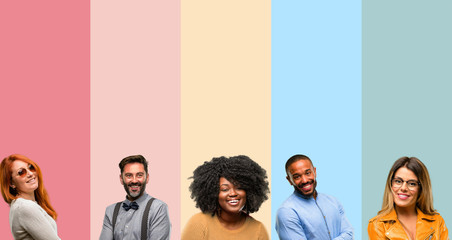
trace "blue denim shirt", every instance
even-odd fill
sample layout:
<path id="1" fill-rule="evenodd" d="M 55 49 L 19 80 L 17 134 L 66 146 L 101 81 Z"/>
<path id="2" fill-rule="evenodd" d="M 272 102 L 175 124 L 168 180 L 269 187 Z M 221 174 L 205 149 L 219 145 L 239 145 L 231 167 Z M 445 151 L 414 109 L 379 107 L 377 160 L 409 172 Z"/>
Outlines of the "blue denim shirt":
<path id="1" fill-rule="evenodd" d="M 276 221 L 276 230 L 281 240 L 298 240 L 302 239 L 317 240 L 349 240 L 353 239 L 353 229 L 346 217 L 342 206 L 336 198 L 324 194 L 318 193 L 316 199 L 312 197 L 307 198 L 296 191 L 281 205 L 277 212 Z"/>

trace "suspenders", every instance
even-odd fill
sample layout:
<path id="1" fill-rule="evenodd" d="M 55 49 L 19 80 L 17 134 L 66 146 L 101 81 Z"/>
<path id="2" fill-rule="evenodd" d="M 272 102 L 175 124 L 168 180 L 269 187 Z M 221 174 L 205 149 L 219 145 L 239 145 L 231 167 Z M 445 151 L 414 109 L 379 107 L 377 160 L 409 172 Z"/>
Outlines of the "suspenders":
<path id="1" fill-rule="evenodd" d="M 141 240 L 146 240 L 147 238 L 147 231 L 148 226 L 147 222 L 150 210 L 151 205 L 154 200 L 153 196 L 147 203 L 144 211 L 142 220 L 141 229 Z M 113 214 L 112 225 L 112 231 L 114 237 L 114 233 L 116 221 L 122 202 L 118 202 L 115 206 Z"/>

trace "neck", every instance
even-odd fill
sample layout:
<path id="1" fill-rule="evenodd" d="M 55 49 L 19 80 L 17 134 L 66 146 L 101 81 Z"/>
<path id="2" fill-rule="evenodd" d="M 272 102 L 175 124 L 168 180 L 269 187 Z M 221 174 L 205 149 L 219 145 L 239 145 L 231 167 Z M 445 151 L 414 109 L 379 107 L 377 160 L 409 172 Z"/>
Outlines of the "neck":
<path id="1" fill-rule="evenodd" d="M 127 199 L 132 202 L 138 199 L 142 196 L 144 195 L 144 190 L 141 194 L 136 197 L 133 197 L 129 195 L 126 196 Z"/>
<path id="2" fill-rule="evenodd" d="M 35 199 L 35 195 L 33 191 L 32 193 L 19 193 L 17 196 L 21 198 L 29 200 L 36 201 Z"/>
<path id="3" fill-rule="evenodd" d="M 318 191 L 314 190 L 313 194 L 309 195 L 306 195 L 301 192 L 298 188 L 294 187 L 295 191 L 299 193 L 302 197 L 306 199 L 310 199 L 311 197 L 315 199 L 315 201 L 317 196 L 317 192 Z"/>
<path id="4" fill-rule="evenodd" d="M 247 217 L 246 216 L 245 214 L 241 212 L 235 213 L 230 213 L 225 211 L 221 211 L 218 215 L 218 218 L 221 224 L 225 227 L 229 229 L 235 229 L 239 227 L 243 224 L 243 220 Z"/>
<path id="5" fill-rule="evenodd" d="M 401 207 L 395 206 L 395 210 L 396 210 L 398 216 L 406 216 L 404 217 L 412 216 L 416 216 L 417 214 L 416 208 L 415 206 L 405 207 Z"/>

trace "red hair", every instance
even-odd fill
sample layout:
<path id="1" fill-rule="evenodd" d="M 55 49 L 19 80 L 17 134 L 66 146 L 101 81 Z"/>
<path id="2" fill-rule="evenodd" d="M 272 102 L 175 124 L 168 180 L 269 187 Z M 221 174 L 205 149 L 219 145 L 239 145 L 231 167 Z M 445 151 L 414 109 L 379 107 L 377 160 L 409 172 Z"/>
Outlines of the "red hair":
<path id="1" fill-rule="evenodd" d="M 37 164 L 25 156 L 17 154 L 13 154 L 3 159 L 0 165 L 0 176 L 1 192 L 4 199 L 6 203 L 11 204 L 12 200 L 17 199 L 18 194 L 16 190 L 11 187 L 12 175 L 11 166 L 14 161 L 19 160 L 27 163 L 33 165 L 36 170 L 37 175 L 38 179 L 38 188 L 34 192 L 36 202 L 54 219 L 56 219 L 57 215 L 56 211 L 52 207 L 46 190 L 43 184 L 42 172 Z"/>

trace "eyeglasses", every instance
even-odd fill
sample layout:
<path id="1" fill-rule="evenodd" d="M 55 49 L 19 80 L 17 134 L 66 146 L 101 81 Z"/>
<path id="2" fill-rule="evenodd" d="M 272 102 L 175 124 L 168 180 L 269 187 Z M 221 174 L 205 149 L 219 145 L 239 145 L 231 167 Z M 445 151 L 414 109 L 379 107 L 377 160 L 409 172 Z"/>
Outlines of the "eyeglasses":
<path id="1" fill-rule="evenodd" d="M 27 175 L 27 170 L 24 168 L 23 168 L 19 170 L 17 174 L 19 175 L 17 176 L 24 177 Z M 29 164 L 28 169 L 29 171 L 33 173 L 37 171 L 36 170 L 35 167 L 31 164 Z"/>
<path id="2" fill-rule="evenodd" d="M 415 180 L 411 180 L 405 181 L 399 178 L 395 178 L 393 179 L 392 180 L 392 187 L 396 189 L 398 189 L 402 187 L 404 182 L 408 183 L 407 184 L 408 189 L 412 190 L 416 190 L 419 186 L 421 184 L 420 182 Z"/>

